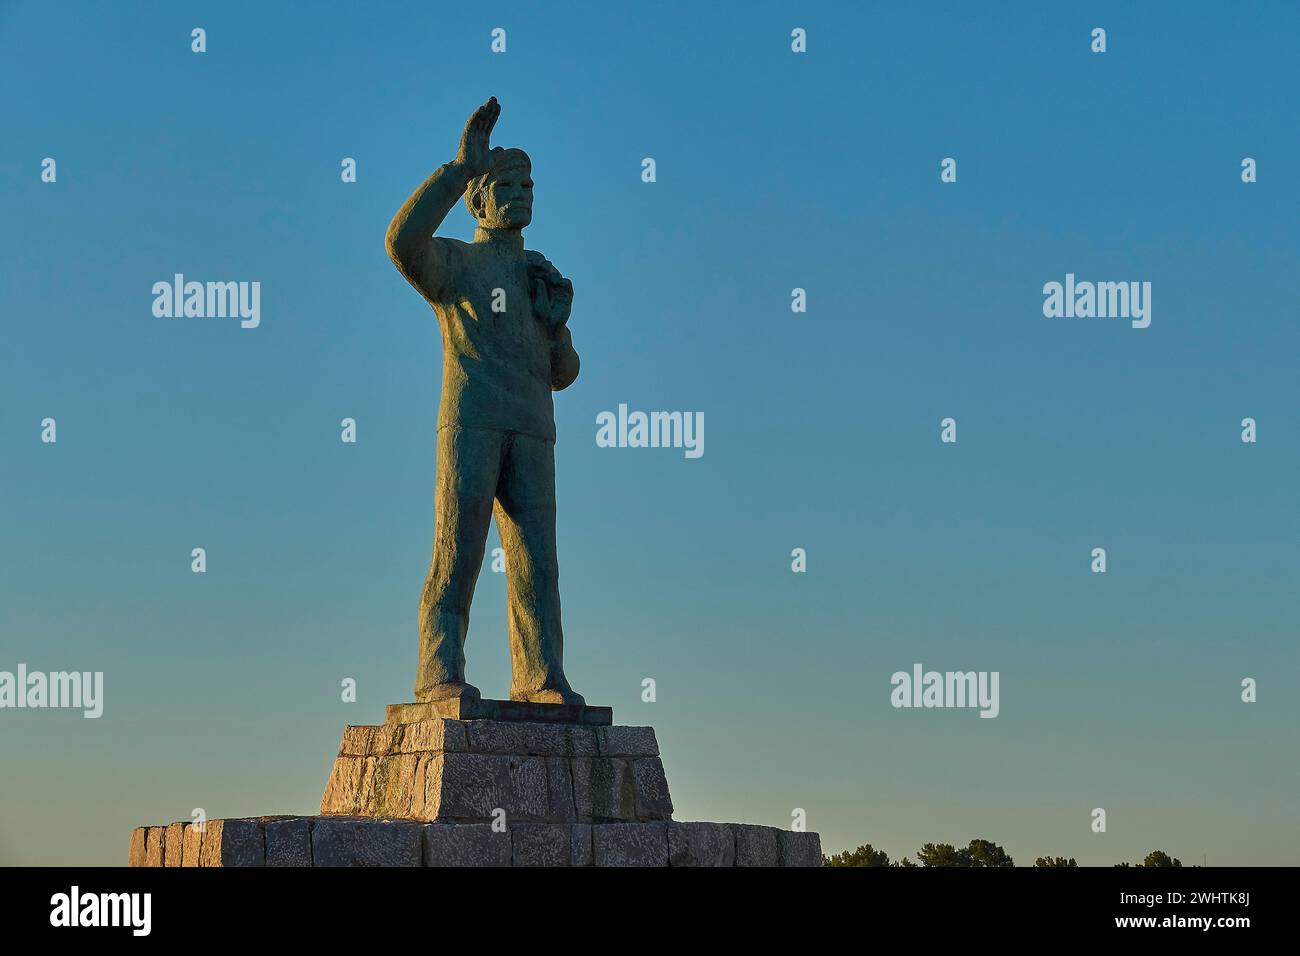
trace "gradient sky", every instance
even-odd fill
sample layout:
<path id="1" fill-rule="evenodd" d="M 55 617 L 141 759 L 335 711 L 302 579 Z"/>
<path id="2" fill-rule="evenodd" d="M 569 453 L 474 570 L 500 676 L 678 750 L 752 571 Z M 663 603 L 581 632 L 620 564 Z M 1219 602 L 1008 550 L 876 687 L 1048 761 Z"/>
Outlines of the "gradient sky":
<path id="1" fill-rule="evenodd" d="M 868 841 L 898 858 L 927 841 L 997 840 L 1023 865 L 1049 852 L 1104 866 L 1162 848 L 1192 864 L 1300 864 L 1298 403 L 1300 16 L 1294 3 L 1218 4 L 776 4 L 78 4 L 0 3 L 0 76 L 6 95 L 0 160 L 0 669 L 104 671 L 105 713 L 0 710 L 0 864 L 124 864 L 131 827 L 189 818 L 315 812 L 344 724 L 381 722 L 384 704 L 412 697 L 418 595 L 430 552 L 440 346 L 435 316 L 386 260 L 383 231 L 412 188 L 453 154 L 464 119 L 491 94 L 504 106 L 493 143 L 531 152 L 538 199 L 527 239 L 575 282 L 572 330 L 583 374 L 556 402 L 561 574 L 569 678 L 591 703 L 613 705 L 617 722 L 655 726 L 679 818 L 787 825 L 799 806 L 829 853 Z M 912 667 L 1001 672 L 1001 714 L 891 708 L 889 676 Z M 263 323 L 153 317 L 151 285 L 179 271 L 191 279 L 261 281 Z M 1041 287 L 1065 277 L 1152 282 L 1153 324 L 1043 317 Z M 596 447 L 595 415 L 618 407 L 705 412 L 705 453 Z M 509 690 L 503 576 L 484 570 L 468 642 L 469 677 L 492 697 Z M 459 207 L 444 228 L 467 240 L 472 223 Z M 1109 573 L 1089 573 L 1090 550 L 1107 548 Z M 944 416 L 958 419 L 958 444 L 939 443 Z M 1108 53 L 1089 52 L 1092 27 L 1108 29 Z M 1241 678 L 1259 680 L 1259 702 L 1239 701 Z M 1243 156 L 1258 159 L 1259 183 L 1240 182 Z M 339 442 L 341 418 L 358 420 L 359 442 Z M 939 162 L 957 158 L 958 183 L 940 184 Z M 190 53 L 192 27 L 207 28 L 208 53 Z M 1259 421 L 1257 445 L 1239 441 L 1244 416 Z M 491 28 L 507 29 L 507 54 L 489 52 Z M 44 417 L 58 419 L 57 445 L 39 442 Z M 808 53 L 789 51 L 794 26 L 808 29 Z M 357 159 L 358 183 L 340 182 L 341 158 Z M 1108 833 L 1090 832 L 1091 808 L 1107 809 Z M 808 549 L 808 573 L 790 572 L 793 547 Z M 808 313 L 790 312 L 793 287 L 807 288 Z M 202 546 L 210 570 L 191 574 L 190 549 Z M 39 181 L 45 156 L 58 160 L 58 183 Z M 340 701 L 342 678 L 357 679 L 359 701 Z M 640 701 L 642 678 L 657 680 L 657 703 Z M 640 181 L 645 156 L 656 158 L 658 182 Z"/>

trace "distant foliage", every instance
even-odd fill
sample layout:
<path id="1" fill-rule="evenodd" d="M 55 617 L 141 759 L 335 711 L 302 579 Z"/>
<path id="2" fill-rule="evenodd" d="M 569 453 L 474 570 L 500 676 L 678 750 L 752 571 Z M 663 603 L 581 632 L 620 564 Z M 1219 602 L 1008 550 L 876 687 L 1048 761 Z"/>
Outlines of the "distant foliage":
<path id="1" fill-rule="evenodd" d="M 856 850 L 842 852 L 829 857 L 823 857 L 824 865 L 830 867 L 887 867 L 891 865 L 887 853 L 876 850 L 869 844 L 859 846 Z"/>
<path id="2" fill-rule="evenodd" d="M 982 839 L 973 839 L 966 847 L 960 848 L 948 843 L 926 843 L 916 853 L 919 865 L 927 867 L 1014 867 L 1014 861 L 998 844 Z M 863 844 L 854 850 L 823 857 L 823 865 L 830 867 L 881 867 L 912 868 L 918 866 L 906 856 L 896 861 L 891 861 L 886 851 L 876 849 L 870 844 Z M 1119 868 L 1138 867 L 1148 868 L 1163 867 L 1183 867 L 1181 861 L 1162 850 L 1155 850 L 1148 854 L 1141 863 L 1133 864 L 1126 862 L 1115 864 Z M 1035 868 L 1055 867 L 1078 868 L 1075 857 L 1045 856 L 1036 858 L 1033 864 Z"/>
<path id="3" fill-rule="evenodd" d="M 922 865 L 929 867 L 990 867 L 1001 868 L 1014 866 L 1014 861 L 1000 846 L 988 840 L 973 839 L 966 848 L 959 849 L 950 844 L 943 843 L 939 844 L 927 843 L 916 853 Z"/>

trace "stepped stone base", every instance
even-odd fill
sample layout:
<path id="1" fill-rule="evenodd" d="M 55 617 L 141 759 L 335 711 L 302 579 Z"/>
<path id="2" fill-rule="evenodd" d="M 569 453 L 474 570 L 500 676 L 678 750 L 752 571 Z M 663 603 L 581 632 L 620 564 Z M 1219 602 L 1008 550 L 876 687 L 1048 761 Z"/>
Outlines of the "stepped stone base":
<path id="1" fill-rule="evenodd" d="M 208 821 L 202 830 L 190 822 L 135 829 L 130 842 L 129 865 L 152 867 L 336 866 L 718 866 L 804 867 L 822 865 L 819 835 L 753 825 L 676 822 L 653 728 L 613 725 L 610 709 L 461 699 L 430 704 L 390 704 L 385 725 L 346 727 L 317 816 L 278 816 Z"/>
<path id="2" fill-rule="evenodd" d="M 369 866 L 441 867 L 572 866 L 637 867 L 813 867 L 822 865 L 819 835 L 753 825 L 659 821 L 639 823 L 577 824 L 516 824 L 499 833 L 489 824 L 454 824 L 359 817 L 284 817 L 209 820 L 203 831 L 189 823 L 137 828 L 131 835 L 129 866 L 145 867 L 236 867 L 285 866 L 346 867 Z"/>
<path id="3" fill-rule="evenodd" d="M 456 720 L 438 717 L 410 723 L 347 727 L 321 803 L 321 815 L 356 815 L 436 822 L 489 823 L 504 817 L 506 822 L 561 823 L 646 822 L 670 819 L 673 807 L 653 728 L 480 720 Z"/>

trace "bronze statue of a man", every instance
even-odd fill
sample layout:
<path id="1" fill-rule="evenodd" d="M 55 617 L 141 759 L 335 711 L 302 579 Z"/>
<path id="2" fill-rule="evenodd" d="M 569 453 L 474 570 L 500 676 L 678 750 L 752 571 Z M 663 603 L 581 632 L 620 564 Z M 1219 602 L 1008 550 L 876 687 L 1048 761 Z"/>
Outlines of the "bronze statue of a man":
<path id="1" fill-rule="evenodd" d="M 389 225 L 386 243 L 390 259 L 437 313 L 443 339 L 443 374 L 437 445 L 436 527 L 432 558 L 420 601 L 420 662 L 415 691 L 418 702 L 479 696 L 479 690 L 466 682 L 464 649 L 471 601 L 494 511 L 505 554 L 512 675 L 510 699 L 542 703 L 584 704 L 565 679 L 556 546 L 553 391 L 563 390 L 577 378 L 580 363 L 567 328 L 573 287 L 542 254 L 524 250 L 522 231 L 532 220 L 533 187 L 530 158 L 520 149 L 489 148 L 490 135 L 501 111 L 494 96 L 468 119 L 455 159 L 436 170 L 407 200 Z M 461 196 L 478 224 L 472 243 L 432 235 Z"/>

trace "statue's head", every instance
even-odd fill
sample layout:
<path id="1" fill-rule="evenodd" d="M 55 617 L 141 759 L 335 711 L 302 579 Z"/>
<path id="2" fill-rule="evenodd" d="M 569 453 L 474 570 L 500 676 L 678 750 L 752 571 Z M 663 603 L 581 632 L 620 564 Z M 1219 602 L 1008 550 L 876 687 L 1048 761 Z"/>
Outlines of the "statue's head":
<path id="1" fill-rule="evenodd" d="M 521 230 L 530 224 L 532 215 L 533 187 L 530 158 L 522 149 L 493 149 L 491 165 L 487 173 L 472 180 L 466 185 L 465 205 L 481 227 L 488 228 Z"/>

